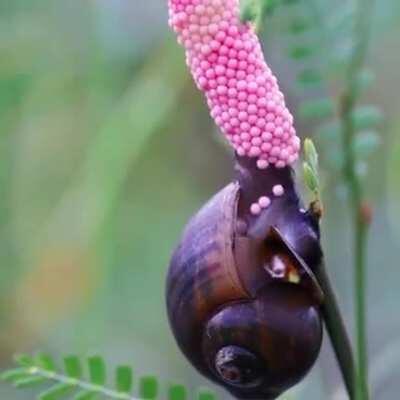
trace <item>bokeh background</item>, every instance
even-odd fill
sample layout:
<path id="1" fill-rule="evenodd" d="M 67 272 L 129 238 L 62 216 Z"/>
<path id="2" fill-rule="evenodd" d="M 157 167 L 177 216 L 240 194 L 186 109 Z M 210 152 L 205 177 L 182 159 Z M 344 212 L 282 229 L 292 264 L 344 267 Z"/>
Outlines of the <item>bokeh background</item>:
<path id="1" fill-rule="evenodd" d="M 200 95 L 195 89 L 185 68 L 183 56 L 167 26 L 166 0 L 35 0 L 0 0 L 0 368 L 9 367 L 13 353 L 43 350 L 58 356 L 71 352 L 86 355 L 100 352 L 111 364 L 130 363 L 138 374 L 158 374 L 165 383 L 172 381 L 183 382 L 193 389 L 206 383 L 187 363 L 178 351 L 168 328 L 164 303 L 164 280 L 170 254 L 188 217 L 213 193 L 231 178 L 231 155 L 220 139 Z M 366 191 L 374 210 L 368 258 L 369 289 L 368 293 L 371 377 L 376 400 L 398 399 L 400 368 L 400 264 L 400 97 L 399 90 L 400 52 L 400 6 L 398 0 L 379 0 L 377 8 L 368 63 L 377 75 L 375 81 L 362 100 L 379 106 L 384 111 L 384 121 L 379 128 L 379 147 L 367 160 L 365 172 Z M 336 147 L 316 134 L 315 125 L 300 118 L 297 123 L 301 136 L 314 135 L 321 152 L 326 210 L 323 232 L 328 263 L 348 325 L 352 329 L 352 281 L 349 215 L 340 176 L 330 166 L 329 159 L 338 154 Z M 264 32 L 264 43 L 269 62 L 278 76 L 295 116 L 303 100 L 314 95 L 294 84 L 298 66 L 287 57 L 287 50 L 296 38 L 286 36 L 283 28 L 294 8 L 279 11 L 269 22 Z M 308 379 L 291 394 L 293 399 L 341 399 L 341 382 L 329 343 L 326 339 L 322 355 Z M 349 2 L 313 0 L 322 15 L 346 13 Z M 34 398 L 31 392 L 18 392 L 1 382 L 0 398 L 11 400 Z M 339 51 L 346 48 L 346 30 L 338 39 Z"/>

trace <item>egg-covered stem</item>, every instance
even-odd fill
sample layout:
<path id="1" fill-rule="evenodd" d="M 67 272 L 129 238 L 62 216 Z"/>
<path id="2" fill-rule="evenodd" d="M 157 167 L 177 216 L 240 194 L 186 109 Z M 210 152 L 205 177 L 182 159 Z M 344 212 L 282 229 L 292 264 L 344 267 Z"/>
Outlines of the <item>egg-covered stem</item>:
<path id="1" fill-rule="evenodd" d="M 240 189 L 240 193 L 238 205 L 238 217 L 239 225 L 245 226 L 245 235 L 253 239 L 264 240 L 267 236 L 271 228 L 276 228 L 290 246 L 307 264 L 313 270 L 317 269 L 321 263 L 322 257 L 322 252 L 320 244 L 320 234 L 318 220 L 311 210 L 306 210 L 301 201 L 296 188 L 294 171 L 291 167 L 279 168 L 271 166 L 261 172 L 257 167 L 255 160 L 248 157 L 242 157 L 236 154 L 236 161 L 235 170 Z"/>
<path id="2" fill-rule="evenodd" d="M 253 158 L 258 168 L 264 170 L 270 165 L 282 168 L 292 165 L 298 158 L 300 147 L 300 140 L 297 136 L 293 123 L 293 117 L 286 106 L 284 96 L 279 88 L 277 80 L 265 61 L 260 42 L 252 25 L 248 23 L 242 23 L 240 17 L 239 0 L 169 0 L 170 25 L 177 34 L 179 43 L 185 48 L 187 63 L 197 86 L 205 95 L 211 115 L 232 146 L 239 155 Z"/>

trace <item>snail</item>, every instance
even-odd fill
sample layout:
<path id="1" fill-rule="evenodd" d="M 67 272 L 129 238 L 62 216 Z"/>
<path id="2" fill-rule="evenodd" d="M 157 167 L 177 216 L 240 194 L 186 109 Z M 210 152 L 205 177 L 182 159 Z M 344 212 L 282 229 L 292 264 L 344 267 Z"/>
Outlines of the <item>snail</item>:
<path id="1" fill-rule="evenodd" d="M 322 324 L 319 307 L 324 297 L 314 274 L 321 261 L 322 253 L 319 243 L 318 219 L 313 212 L 303 210 L 295 186 L 291 168 L 278 169 L 271 166 L 267 173 L 258 169 L 254 159 L 237 156 L 236 179 L 215 195 L 190 221 L 173 255 L 168 273 L 166 289 L 168 316 L 176 340 L 182 351 L 199 372 L 228 389 L 236 397 L 242 399 L 275 399 L 284 391 L 300 381 L 314 364 L 320 349 L 322 338 Z M 252 201 L 263 193 L 272 193 L 278 181 L 284 188 L 284 194 L 273 197 L 270 205 L 256 216 L 250 210 Z"/>
<path id="2" fill-rule="evenodd" d="M 262 48 L 252 24 L 241 21 L 239 0 L 169 0 L 169 22 L 186 51 L 186 60 L 198 89 L 204 92 L 211 115 L 235 151 L 235 179 L 207 202 L 188 224 L 172 257 L 167 277 L 166 298 L 169 321 L 177 343 L 186 357 L 200 373 L 229 390 L 238 399 L 274 399 L 301 380 L 311 368 L 318 356 L 322 340 L 322 322 L 321 311 L 324 295 L 317 278 L 322 261 L 318 214 L 315 207 L 304 210 L 296 190 L 293 165 L 298 158 L 301 145 L 293 124 L 293 118 L 286 105 L 276 79 L 264 59 Z"/>

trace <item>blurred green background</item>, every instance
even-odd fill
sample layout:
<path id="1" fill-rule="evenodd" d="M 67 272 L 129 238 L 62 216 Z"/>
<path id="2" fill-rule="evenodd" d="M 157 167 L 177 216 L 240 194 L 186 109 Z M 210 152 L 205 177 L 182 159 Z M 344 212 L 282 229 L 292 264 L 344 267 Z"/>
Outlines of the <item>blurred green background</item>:
<path id="1" fill-rule="evenodd" d="M 170 254 L 188 217 L 213 193 L 229 181 L 232 174 L 231 155 L 221 143 L 201 96 L 195 89 L 185 68 L 183 55 L 167 25 L 166 0 L 30 0 L 0 0 L 0 368 L 9 367 L 13 353 L 40 349 L 59 355 L 71 352 L 86 355 L 99 352 L 111 363 L 132 363 L 138 374 L 156 373 L 166 381 L 185 382 L 191 388 L 207 384 L 187 363 L 179 352 L 169 331 L 164 307 L 164 280 Z M 368 172 L 365 179 L 368 197 L 374 206 L 374 217 L 369 248 L 369 320 L 371 377 L 376 399 L 398 399 L 400 360 L 399 264 L 400 238 L 400 99 L 398 87 L 400 64 L 400 6 L 397 0 L 381 0 L 378 5 L 369 62 L 376 74 L 376 82 L 365 95 L 365 101 L 377 104 L 384 110 L 385 122 L 380 132 L 380 148 L 368 160 Z M 326 161 L 335 149 L 316 136 L 315 141 L 321 149 L 325 181 L 326 216 L 323 232 L 328 263 L 348 324 L 352 329 L 352 281 L 349 221 L 345 197 L 339 180 Z M 264 33 L 267 58 L 278 76 L 294 114 L 307 94 L 293 83 L 297 67 L 287 57 L 288 38 L 281 32 L 289 11 L 284 9 L 272 18 Z M 293 392 L 296 399 L 342 399 L 341 380 L 327 339 L 320 359 L 307 380 Z M 18 392 L 4 384 L 0 384 L 0 398 L 11 400 L 34 398 L 30 392 Z M 321 13 L 342 12 L 346 2 L 315 0 Z M 312 135 L 315 126 L 298 118 L 300 136 Z"/>

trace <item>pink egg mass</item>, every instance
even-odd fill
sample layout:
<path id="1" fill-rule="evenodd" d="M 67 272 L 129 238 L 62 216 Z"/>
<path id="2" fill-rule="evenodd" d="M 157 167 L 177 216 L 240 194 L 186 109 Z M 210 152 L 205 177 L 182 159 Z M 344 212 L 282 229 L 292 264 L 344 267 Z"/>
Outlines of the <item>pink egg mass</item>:
<path id="1" fill-rule="evenodd" d="M 169 23 L 178 36 L 178 42 L 185 47 L 187 62 L 198 88 L 204 92 L 214 120 L 239 155 L 256 158 L 258 167 L 265 170 L 270 164 L 280 169 L 292 164 L 299 158 L 300 142 L 293 125 L 293 117 L 285 105 L 284 97 L 274 76 L 265 61 L 260 43 L 252 25 L 242 23 L 240 19 L 239 0 L 169 0 Z"/>

